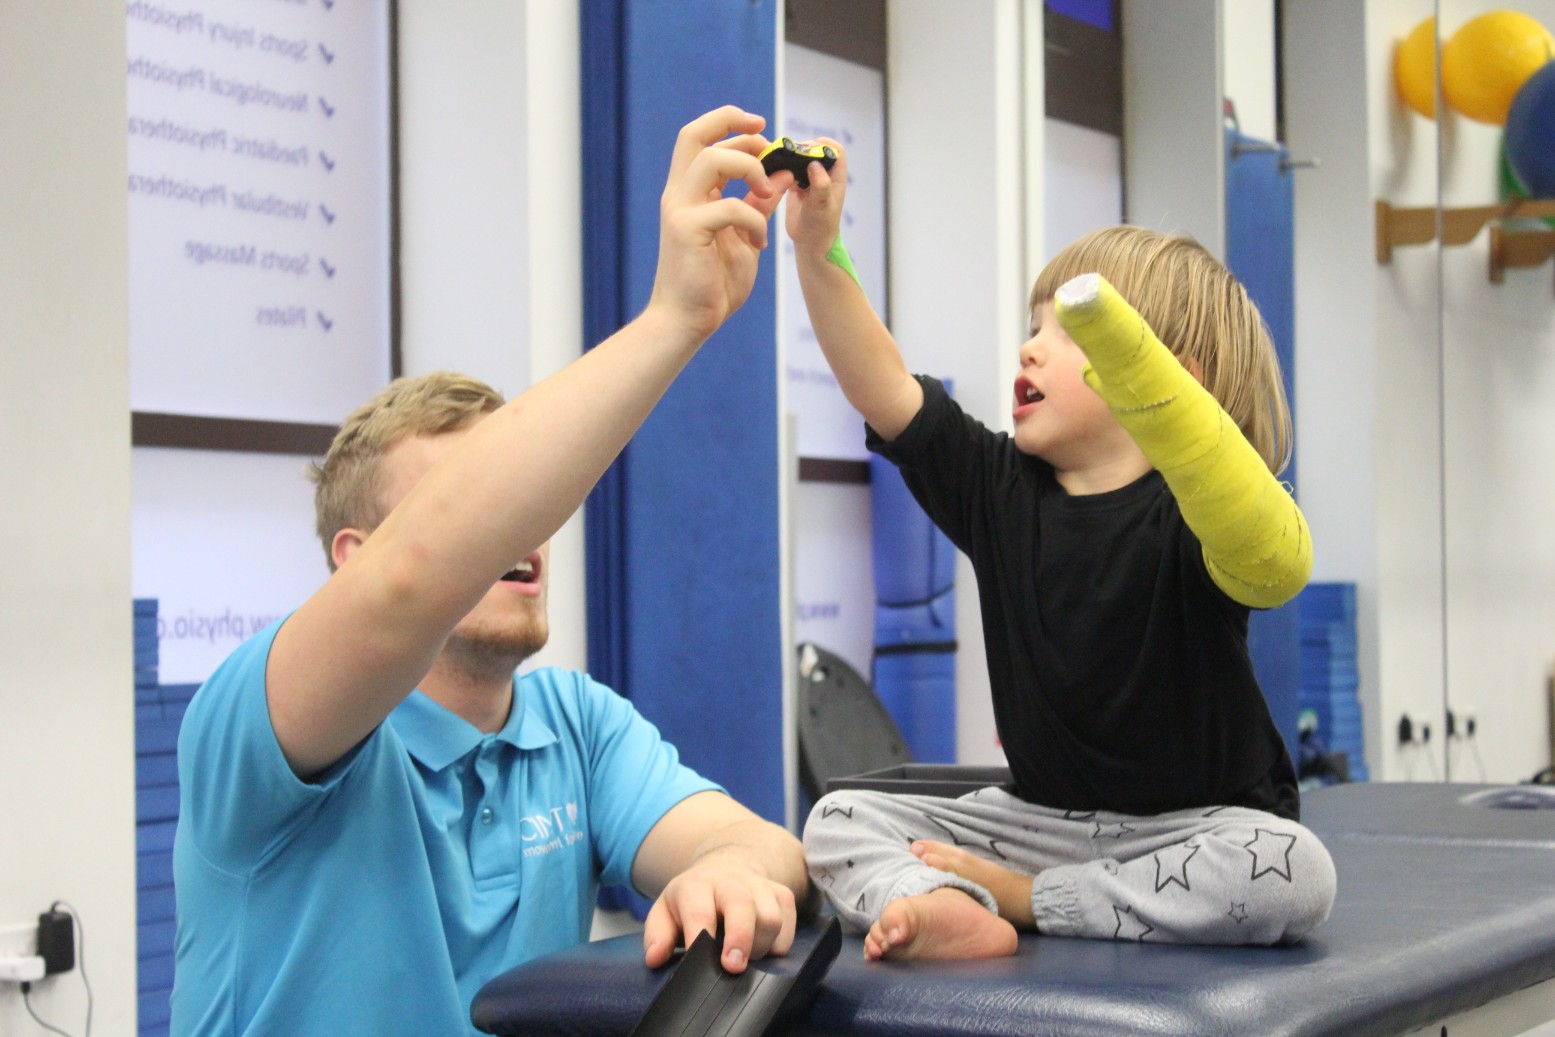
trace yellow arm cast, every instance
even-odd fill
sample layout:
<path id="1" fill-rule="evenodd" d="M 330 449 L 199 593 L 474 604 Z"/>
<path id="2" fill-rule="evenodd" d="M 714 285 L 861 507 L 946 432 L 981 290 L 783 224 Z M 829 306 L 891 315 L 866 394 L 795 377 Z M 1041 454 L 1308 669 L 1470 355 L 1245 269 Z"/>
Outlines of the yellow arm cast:
<path id="1" fill-rule="evenodd" d="M 1235 601 L 1257 608 L 1277 607 L 1294 597 L 1308 581 L 1313 563 L 1309 529 L 1296 503 L 1212 395 L 1182 366 L 1134 309 L 1103 277 L 1084 274 L 1059 288 L 1054 307 L 1061 325 L 1091 362 L 1084 376 L 1167 482 L 1187 522 L 1202 544 L 1206 564 L 1213 581 Z"/>

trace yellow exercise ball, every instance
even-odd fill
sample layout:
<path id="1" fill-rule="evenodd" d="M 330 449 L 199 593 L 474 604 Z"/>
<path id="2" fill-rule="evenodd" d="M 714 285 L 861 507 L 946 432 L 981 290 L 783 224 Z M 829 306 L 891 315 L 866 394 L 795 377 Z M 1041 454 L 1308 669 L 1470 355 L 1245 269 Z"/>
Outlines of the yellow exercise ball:
<path id="1" fill-rule="evenodd" d="M 1555 56 L 1555 38 L 1539 21 L 1521 12 L 1503 9 L 1489 12 L 1467 21 L 1442 45 L 1441 68 L 1443 95 L 1449 105 L 1469 118 L 1490 124 L 1503 125 L 1516 93 L 1529 76 Z"/>
<path id="2" fill-rule="evenodd" d="M 1436 21 L 1434 16 L 1423 20 L 1397 45 L 1394 57 L 1394 75 L 1396 88 L 1401 98 L 1411 109 L 1428 118 L 1434 118 L 1436 107 Z"/>

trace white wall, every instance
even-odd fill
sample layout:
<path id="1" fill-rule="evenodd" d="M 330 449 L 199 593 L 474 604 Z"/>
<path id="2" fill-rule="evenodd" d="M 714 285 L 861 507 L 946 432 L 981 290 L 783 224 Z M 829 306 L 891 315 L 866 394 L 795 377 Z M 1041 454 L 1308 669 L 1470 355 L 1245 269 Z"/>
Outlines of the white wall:
<path id="1" fill-rule="evenodd" d="M 453 368 L 481 378 L 511 397 L 580 355 L 582 346 L 580 209 L 578 8 L 575 0 L 520 4 L 496 0 L 450 6 L 428 0 L 400 0 L 399 9 L 401 284 L 402 346 L 406 374 Z M 583 517 L 581 511 L 553 538 L 549 590 L 551 644 L 528 664 L 586 668 Z"/>
<path id="2" fill-rule="evenodd" d="M 1363 32 L 1365 77 L 1359 86 L 1351 80 L 1350 97 L 1365 99 L 1367 161 L 1366 174 L 1346 191 L 1345 204 L 1329 215 L 1349 221 L 1348 244 L 1342 253 L 1371 288 L 1369 342 L 1375 366 L 1370 407 L 1375 455 L 1378 647 L 1375 708 L 1367 722 L 1378 735 L 1368 748 L 1381 765 L 1375 773 L 1386 780 L 1440 778 L 1442 676 L 1441 489 L 1440 479 L 1437 252 L 1434 246 L 1399 249 L 1387 267 L 1376 264 L 1374 234 L 1356 234 L 1378 198 L 1409 205 L 1435 204 L 1435 127 L 1401 106 L 1392 82 L 1391 59 L 1394 43 L 1428 13 L 1427 5 L 1407 0 L 1380 0 L 1367 5 Z M 1417 725 L 1425 717 L 1437 734 L 1429 748 L 1399 745 L 1397 722 L 1407 712 Z M 1333 279 L 1345 261 L 1332 254 L 1317 259 Z M 1356 184 L 1370 185 L 1369 197 L 1355 198 Z M 1339 350 L 1338 339 L 1329 339 L 1328 350 Z M 1341 469 L 1345 453 L 1330 464 Z"/>
<path id="3" fill-rule="evenodd" d="M 1273 0 L 1236 0 L 1222 4 L 1223 64 L 1224 95 L 1232 101 L 1241 132 L 1261 140 L 1273 141 L 1278 139 L 1276 108 L 1275 17 Z"/>
<path id="4" fill-rule="evenodd" d="M 1375 423 L 1378 351 L 1374 346 L 1378 325 L 1373 242 L 1356 228 L 1366 227 L 1373 199 L 1369 105 L 1359 102 L 1367 75 L 1366 10 L 1344 0 L 1288 8 L 1285 21 L 1287 142 L 1295 153 L 1317 156 L 1321 164 L 1296 178 L 1296 422 L 1303 508 L 1314 534 L 1315 581 L 1356 581 L 1359 605 L 1358 652 L 1369 768 L 1374 777 L 1387 777 L 1396 761 L 1384 758 L 1379 666 L 1380 550 L 1399 541 L 1380 542 L 1376 519 L 1381 478 Z M 1397 556 L 1405 560 L 1420 556 L 1418 546 Z M 1426 674 L 1422 683 L 1440 685 L 1434 675 Z"/>
<path id="5" fill-rule="evenodd" d="M 1041 5 L 1033 0 L 975 0 L 949 5 L 929 0 L 896 0 L 888 6 L 888 126 L 892 328 L 910 369 L 954 378 L 957 401 L 991 427 L 1009 426 L 1009 394 L 1028 320 L 1025 301 L 1035 270 L 1029 267 L 1041 244 L 1041 204 L 1026 205 L 1026 198 L 1040 199 L 1040 169 L 1029 168 L 1026 141 L 1033 135 L 1039 156 L 1042 113 L 1027 106 L 1029 76 L 1041 76 Z M 988 680 L 974 577 L 963 555 L 957 569 L 958 761 L 966 763 L 1000 763 L 1004 757 L 994 741 Z M 946 190 L 944 163 L 922 161 L 924 154 L 941 154 L 948 127 L 953 127 L 958 153 L 954 190 Z"/>
<path id="6" fill-rule="evenodd" d="M 1124 0 L 1122 14 L 1125 45 L 1123 50 L 1124 104 L 1125 215 L 1130 223 L 1169 232 L 1186 230 L 1217 258 L 1225 259 L 1225 205 L 1224 134 L 1220 100 L 1226 95 L 1221 0 L 1176 0 L 1169 4 L 1139 0 Z"/>
<path id="7" fill-rule="evenodd" d="M 0 467 L 9 503 L 0 553 L 0 651 L 11 668 L 0 703 L 0 922 L 0 953 L 31 952 L 37 915 L 61 898 L 76 907 L 90 940 L 88 960 L 98 1034 L 128 1034 L 135 1028 L 135 960 L 132 643 L 131 639 L 125 42 L 122 4 L 31 4 L 5 0 L 0 6 L 0 240 Z M 40 1016 L 79 1034 L 86 1007 L 79 972 L 34 985 L 31 1003 Z M 0 1033 L 35 1033 L 15 986 L 0 986 Z"/>

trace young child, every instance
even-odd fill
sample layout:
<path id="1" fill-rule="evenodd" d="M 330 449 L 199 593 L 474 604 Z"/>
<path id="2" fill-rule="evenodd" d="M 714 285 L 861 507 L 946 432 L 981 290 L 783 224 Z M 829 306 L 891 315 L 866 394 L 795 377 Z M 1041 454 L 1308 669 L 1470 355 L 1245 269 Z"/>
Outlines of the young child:
<path id="1" fill-rule="evenodd" d="M 924 509 L 971 560 L 977 575 L 996 722 L 1014 781 L 957 799 L 850 791 L 817 802 L 803 833 L 810 874 L 846 922 L 866 933 L 865 957 L 988 957 L 1014 953 L 1017 927 L 1053 935 L 1209 944 L 1268 944 L 1295 941 L 1326 919 L 1336 890 L 1333 864 L 1321 842 L 1299 823 L 1297 779 L 1254 674 L 1247 647 L 1248 612 L 1291 600 L 1311 574 L 1311 544 L 1304 517 L 1275 475 L 1290 457 L 1290 421 L 1271 339 L 1256 308 L 1233 276 L 1192 239 L 1124 226 L 1093 233 L 1064 249 L 1039 276 L 1030 298 L 1031 330 L 1014 387 L 1014 436 L 991 431 L 961 410 L 934 378 L 910 376 L 891 336 L 870 308 L 837 236 L 846 180 L 846 155 L 829 172 L 812 162 L 809 190 L 790 189 L 786 218 L 814 331 L 844 392 L 868 422 L 867 446 L 896 463 Z"/>

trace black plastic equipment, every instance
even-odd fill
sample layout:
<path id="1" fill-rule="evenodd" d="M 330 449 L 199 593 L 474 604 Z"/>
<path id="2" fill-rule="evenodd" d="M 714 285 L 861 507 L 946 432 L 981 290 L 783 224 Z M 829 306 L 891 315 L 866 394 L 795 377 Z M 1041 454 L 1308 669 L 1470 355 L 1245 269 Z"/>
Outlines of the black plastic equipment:
<path id="1" fill-rule="evenodd" d="M 894 721 L 868 683 L 845 661 L 833 653 L 807 642 L 798 645 L 798 734 L 801 780 L 805 791 L 813 801 L 826 793 L 829 780 L 911 763 L 914 759 Z"/>
<path id="2" fill-rule="evenodd" d="M 836 958 L 842 942 L 840 925 L 835 918 L 793 969 L 794 959 L 770 958 L 753 964 L 738 976 L 727 972 L 720 965 L 723 941 L 704 930 L 691 945 L 667 982 L 661 987 L 632 1032 L 632 1037 L 759 1037 L 807 1007 L 818 984 Z"/>
<path id="3" fill-rule="evenodd" d="M 953 765 L 939 764 L 908 764 L 850 776 L 832 778 L 827 785 L 827 791 L 859 789 L 906 794 L 956 798 L 990 786 L 1009 786 L 1013 780 L 1008 766 Z"/>

